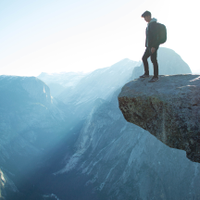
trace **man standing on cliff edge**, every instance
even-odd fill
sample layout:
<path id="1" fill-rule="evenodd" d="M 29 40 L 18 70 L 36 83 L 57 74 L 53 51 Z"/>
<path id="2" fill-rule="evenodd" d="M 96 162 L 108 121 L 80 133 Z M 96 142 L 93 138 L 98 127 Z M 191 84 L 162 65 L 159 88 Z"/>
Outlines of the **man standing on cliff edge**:
<path id="1" fill-rule="evenodd" d="M 148 24 L 146 30 L 146 40 L 145 45 L 146 49 L 142 58 L 142 60 L 144 65 L 144 69 L 145 73 L 139 78 L 145 78 L 149 77 L 149 67 L 147 59 L 150 57 L 153 64 L 154 70 L 154 75 L 152 79 L 148 82 L 154 82 L 158 80 L 158 68 L 157 55 L 157 51 L 159 47 L 159 43 L 157 37 L 157 32 L 156 27 L 157 19 L 153 18 L 151 18 L 151 14 L 149 11 L 145 11 L 142 15 L 141 17 L 145 18 L 144 19 Z"/>

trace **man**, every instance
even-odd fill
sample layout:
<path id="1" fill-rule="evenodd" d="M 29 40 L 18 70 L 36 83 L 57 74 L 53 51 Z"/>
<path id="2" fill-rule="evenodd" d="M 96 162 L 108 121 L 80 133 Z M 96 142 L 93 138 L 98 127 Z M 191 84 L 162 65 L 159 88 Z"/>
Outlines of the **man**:
<path id="1" fill-rule="evenodd" d="M 147 59 L 150 57 L 153 64 L 154 70 L 154 75 L 152 79 L 148 82 L 154 82 L 158 80 L 158 68 L 157 55 L 157 51 L 159 47 L 159 43 L 157 37 L 156 27 L 157 19 L 153 18 L 151 18 L 151 13 L 148 11 L 146 11 L 141 15 L 148 24 L 146 30 L 146 44 L 145 42 L 146 49 L 142 59 L 144 66 L 144 71 L 145 71 L 144 75 L 140 76 L 140 78 L 145 78 L 149 77 L 149 68 Z"/>

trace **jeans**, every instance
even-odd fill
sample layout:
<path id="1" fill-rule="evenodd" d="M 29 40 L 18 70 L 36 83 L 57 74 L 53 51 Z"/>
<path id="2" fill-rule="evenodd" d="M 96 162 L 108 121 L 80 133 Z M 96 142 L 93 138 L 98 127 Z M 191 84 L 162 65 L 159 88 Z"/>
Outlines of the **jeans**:
<path id="1" fill-rule="evenodd" d="M 153 54 L 151 52 L 151 48 L 147 47 L 143 56 L 142 59 L 144 66 L 145 75 L 149 75 L 149 67 L 147 59 L 151 56 L 151 60 L 153 64 L 154 70 L 154 77 L 158 78 L 156 77 L 158 77 L 158 69 L 157 54 L 157 50 L 158 50 L 157 48 Z"/>

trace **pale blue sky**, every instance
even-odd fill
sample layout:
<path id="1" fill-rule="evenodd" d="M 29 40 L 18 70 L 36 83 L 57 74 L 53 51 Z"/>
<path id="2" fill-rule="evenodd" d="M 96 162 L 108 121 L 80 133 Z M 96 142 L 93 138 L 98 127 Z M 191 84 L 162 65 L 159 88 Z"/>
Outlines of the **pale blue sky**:
<path id="1" fill-rule="evenodd" d="M 144 30 L 146 26 L 146 22 L 141 18 L 141 14 L 146 10 L 150 10 L 159 22 L 166 24 L 168 31 L 168 41 L 164 46 L 175 50 L 190 66 L 194 72 L 200 72 L 197 62 L 198 54 L 197 48 L 199 45 L 198 9 L 199 2 L 195 0 L 186 1 L 182 0 L 170 0 L 166 1 L 160 0 L 139 0 L 65 0 L 0 0 L 0 74 L 21 75 L 32 75 L 36 76 L 43 72 L 78 71 L 91 71 L 97 68 L 106 67 L 111 65 L 125 58 L 129 58 L 136 61 L 140 60 L 144 50 Z"/>

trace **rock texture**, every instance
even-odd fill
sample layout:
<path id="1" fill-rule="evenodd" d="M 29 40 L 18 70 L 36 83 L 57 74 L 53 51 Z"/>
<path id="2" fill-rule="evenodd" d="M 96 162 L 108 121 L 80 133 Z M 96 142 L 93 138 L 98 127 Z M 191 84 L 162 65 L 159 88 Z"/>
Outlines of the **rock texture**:
<path id="1" fill-rule="evenodd" d="M 15 192 L 14 193 L 18 192 L 18 189 L 17 188 L 11 179 L 9 179 L 7 175 L 0 169 L 0 200 L 5 200 L 4 196 L 6 196 L 6 193 L 7 192 L 11 193 Z M 4 191 L 6 190 L 6 192 Z"/>
<path id="2" fill-rule="evenodd" d="M 126 120 L 139 126 L 148 131 L 161 141 L 170 147 L 185 150 L 188 158 L 192 161 L 200 163 L 200 91 L 200 75 L 184 74 L 186 75 L 160 76 L 158 81 L 154 83 L 148 83 L 149 79 L 137 79 L 126 84 L 122 89 L 118 97 L 119 102 L 119 106 Z"/>

